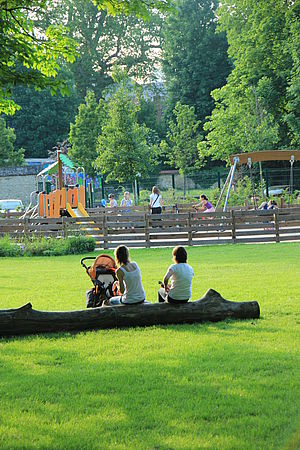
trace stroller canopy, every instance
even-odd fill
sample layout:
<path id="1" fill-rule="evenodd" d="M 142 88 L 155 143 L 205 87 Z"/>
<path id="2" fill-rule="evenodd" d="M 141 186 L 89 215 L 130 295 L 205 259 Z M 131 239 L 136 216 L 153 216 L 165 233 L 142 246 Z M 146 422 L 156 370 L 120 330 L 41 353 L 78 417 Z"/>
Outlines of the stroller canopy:
<path id="1" fill-rule="evenodd" d="M 114 259 L 108 255 L 104 254 L 100 254 L 95 260 L 92 266 L 88 269 L 89 271 L 90 276 L 95 279 L 97 274 L 96 273 L 98 267 L 100 267 L 104 268 L 109 271 L 115 271 L 117 267 Z"/>

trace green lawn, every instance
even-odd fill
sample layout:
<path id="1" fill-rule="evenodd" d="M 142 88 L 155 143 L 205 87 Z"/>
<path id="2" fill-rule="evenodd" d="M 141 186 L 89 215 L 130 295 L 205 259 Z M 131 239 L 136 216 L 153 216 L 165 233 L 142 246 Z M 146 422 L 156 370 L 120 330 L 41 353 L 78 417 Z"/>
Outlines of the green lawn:
<path id="1" fill-rule="evenodd" d="M 193 299 L 198 299 L 210 286 L 232 300 L 258 300 L 261 307 L 261 320 L 235 321 L 179 326 L 172 326 L 33 336 L 0 340 L 0 448 L 123 449 L 300 449 L 300 332 L 300 244 L 270 244 L 266 245 L 245 245 L 193 248 L 188 250 L 190 264 L 194 267 Z M 85 307 L 85 291 L 91 284 L 80 264 L 80 256 L 48 258 L 0 258 L 0 309 L 19 306 L 31 300 L 34 309 L 57 310 L 79 309 Z M 140 265 L 148 300 L 156 301 L 157 281 L 162 278 L 171 258 L 171 249 L 132 250 L 132 257 Z"/>

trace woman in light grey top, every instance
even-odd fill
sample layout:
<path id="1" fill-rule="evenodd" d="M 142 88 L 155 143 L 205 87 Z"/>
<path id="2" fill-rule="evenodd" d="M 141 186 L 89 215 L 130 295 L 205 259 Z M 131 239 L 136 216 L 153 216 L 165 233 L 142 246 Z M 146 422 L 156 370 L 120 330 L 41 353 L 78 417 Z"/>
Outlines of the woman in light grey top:
<path id="1" fill-rule="evenodd" d="M 173 259 L 174 263 L 168 269 L 164 277 L 163 286 L 158 293 L 158 298 L 159 302 L 166 302 L 176 304 L 188 302 L 191 296 L 191 285 L 194 274 L 192 267 L 187 264 L 187 254 L 184 247 L 178 246 L 173 249 Z M 172 285 L 168 285 L 170 279 Z"/>
<path id="2" fill-rule="evenodd" d="M 141 274 L 140 270 L 136 262 L 131 262 L 129 258 L 129 249 L 125 246 L 119 246 L 115 251 L 115 255 L 116 261 L 119 267 L 116 272 L 117 279 L 116 286 L 118 290 L 121 295 L 113 297 L 109 301 L 110 305 L 127 304 L 139 304 L 145 302 L 145 293 L 144 289 L 142 285 Z"/>

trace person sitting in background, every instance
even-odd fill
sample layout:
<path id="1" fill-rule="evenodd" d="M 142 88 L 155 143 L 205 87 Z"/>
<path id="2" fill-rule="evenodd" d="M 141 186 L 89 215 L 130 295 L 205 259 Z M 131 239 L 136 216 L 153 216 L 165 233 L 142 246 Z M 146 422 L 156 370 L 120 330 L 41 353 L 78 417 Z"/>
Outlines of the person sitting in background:
<path id="1" fill-rule="evenodd" d="M 126 246 L 118 246 L 114 253 L 118 267 L 116 274 L 118 280 L 115 284 L 115 288 L 117 288 L 120 295 L 113 297 L 104 305 L 111 306 L 122 304 L 142 304 L 145 300 L 145 292 L 142 284 L 141 273 L 139 268 L 136 262 L 130 262 L 129 251 Z"/>
<path id="2" fill-rule="evenodd" d="M 264 201 L 258 206 L 258 210 L 267 210 L 268 208 L 268 202 Z"/>
<path id="3" fill-rule="evenodd" d="M 110 193 L 108 196 L 109 202 L 109 207 L 114 208 L 112 207 L 117 207 L 118 205 L 116 199 L 115 201 L 115 197 L 114 194 Z"/>
<path id="4" fill-rule="evenodd" d="M 121 207 L 124 206 L 132 206 L 132 200 L 130 199 L 130 195 L 128 191 L 125 191 L 124 193 L 124 197 L 121 201 L 120 205 Z"/>
<path id="5" fill-rule="evenodd" d="M 173 249 L 173 263 L 168 269 L 163 280 L 163 287 L 158 292 L 158 302 L 166 302 L 176 304 L 187 303 L 191 296 L 191 285 L 194 274 L 192 267 L 187 264 L 187 253 L 184 247 L 178 246 Z M 168 286 L 169 278 L 171 281 L 171 287 Z"/>
<path id="6" fill-rule="evenodd" d="M 269 200 L 267 208 L 269 210 L 274 209 L 278 209 L 277 202 L 274 200 Z"/>
<path id="7" fill-rule="evenodd" d="M 195 204 L 193 207 L 198 211 L 203 211 L 204 213 L 215 212 L 215 210 L 211 203 L 209 202 L 207 197 L 205 196 L 207 195 L 202 194 L 200 197 L 201 202 L 199 204 Z"/>

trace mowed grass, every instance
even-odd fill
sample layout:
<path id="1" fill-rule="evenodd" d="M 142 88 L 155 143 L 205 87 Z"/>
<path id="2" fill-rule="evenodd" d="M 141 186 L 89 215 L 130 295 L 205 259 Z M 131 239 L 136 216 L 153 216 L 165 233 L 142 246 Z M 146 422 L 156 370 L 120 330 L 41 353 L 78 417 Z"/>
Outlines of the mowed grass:
<path id="1" fill-rule="evenodd" d="M 261 308 L 261 319 L 255 320 L 116 330 L 103 330 L 73 334 L 68 333 L 0 339 L 0 448 L 109 449 L 300 449 L 300 332 L 300 244 L 287 244 L 222 246 L 188 249 L 189 261 L 194 269 L 193 300 L 201 297 L 210 286 L 230 300 L 258 300 Z M 34 309 L 55 310 L 82 309 L 85 305 L 85 291 L 92 285 L 80 265 L 78 256 L 65 257 L 0 259 L 0 309 L 17 307 L 31 300 Z M 158 283 L 171 261 L 171 249 L 132 250 L 132 258 L 140 265 L 148 300 L 156 301 Z"/>

